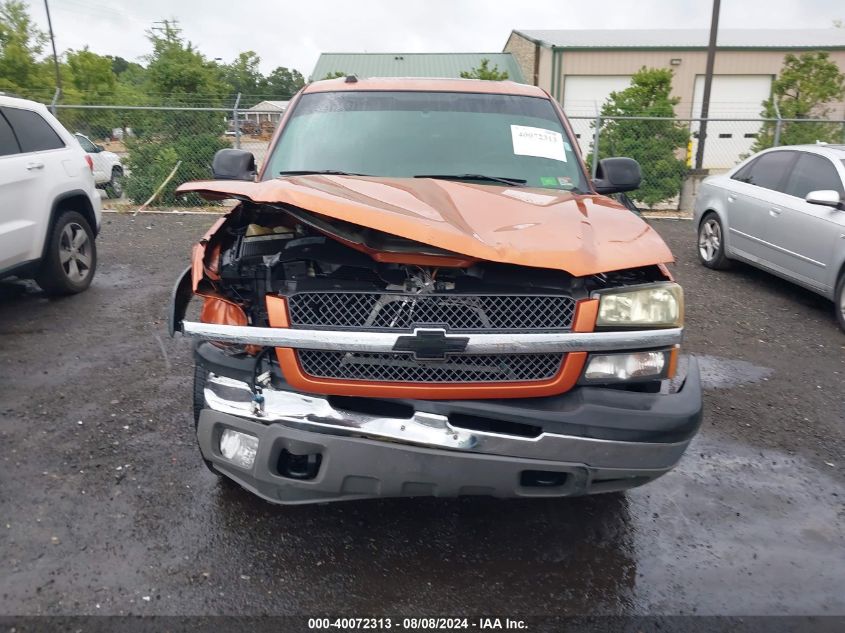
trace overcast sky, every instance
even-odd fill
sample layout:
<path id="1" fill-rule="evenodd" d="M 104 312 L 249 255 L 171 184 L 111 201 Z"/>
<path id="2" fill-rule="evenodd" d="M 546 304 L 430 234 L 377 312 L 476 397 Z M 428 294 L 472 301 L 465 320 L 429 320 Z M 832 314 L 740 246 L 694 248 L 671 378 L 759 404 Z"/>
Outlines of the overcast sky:
<path id="1" fill-rule="evenodd" d="M 404 52 L 501 51 L 512 29 L 645 28 L 708 28 L 712 3 L 706 0 L 609 0 L 590 2 L 567 0 L 322 0 L 131 0 L 49 0 L 59 50 L 89 46 L 92 51 L 137 60 L 150 50 L 144 34 L 156 19 L 178 18 L 184 35 L 209 57 L 219 57 L 228 62 L 241 51 L 254 50 L 261 58 L 264 73 L 279 65 L 296 68 L 308 78 L 320 52 Z M 845 19 L 844 0 L 722 0 L 721 28 L 830 28 L 834 19 Z M 46 30 L 46 17 L 43 0 L 27 0 L 34 19 Z"/>

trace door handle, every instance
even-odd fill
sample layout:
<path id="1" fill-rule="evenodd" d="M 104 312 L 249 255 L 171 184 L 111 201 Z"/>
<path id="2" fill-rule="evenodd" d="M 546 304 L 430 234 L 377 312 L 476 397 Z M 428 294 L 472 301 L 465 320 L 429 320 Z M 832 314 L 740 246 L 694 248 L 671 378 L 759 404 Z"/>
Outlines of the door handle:
<path id="1" fill-rule="evenodd" d="M 736 197 L 732 195 L 728 195 L 727 197 L 727 201 L 732 203 L 736 201 Z"/>
<path id="2" fill-rule="evenodd" d="M 43 169 L 44 167 L 44 163 L 42 162 L 31 162 L 26 165 L 26 169 L 30 171 L 39 170 Z"/>
<path id="3" fill-rule="evenodd" d="M 774 207 L 770 208 L 769 213 L 772 217 L 778 217 L 782 212 L 782 210 L 778 208 Z"/>

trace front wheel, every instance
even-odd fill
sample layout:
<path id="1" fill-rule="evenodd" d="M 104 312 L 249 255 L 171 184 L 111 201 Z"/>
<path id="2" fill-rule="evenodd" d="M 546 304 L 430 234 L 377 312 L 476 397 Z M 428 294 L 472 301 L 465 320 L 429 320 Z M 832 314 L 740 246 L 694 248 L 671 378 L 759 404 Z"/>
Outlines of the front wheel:
<path id="1" fill-rule="evenodd" d="M 36 280 L 39 285 L 48 295 L 58 296 L 82 292 L 90 286 L 96 270 L 97 256 L 94 234 L 87 220 L 77 211 L 68 211 L 58 217 L 48 237 L 45 256 Z"/>
<path id="2" fill-rule="evenodd" d="M 718 215 L 713 212 L 709 212 L 703 217 L 698 230 L 698 253 L 699 259 L 703 265 L 712 269 L 723 270 L 731 267 L 731 262 L 725 254 L 724 233 L 722 225 Z"/>
<path id="3" fill-rule="evenodd" d="M 843 271 L 837 284 L 834 299 L 836 315 L 840 328 L 845 332 L 845 271 Z"/>

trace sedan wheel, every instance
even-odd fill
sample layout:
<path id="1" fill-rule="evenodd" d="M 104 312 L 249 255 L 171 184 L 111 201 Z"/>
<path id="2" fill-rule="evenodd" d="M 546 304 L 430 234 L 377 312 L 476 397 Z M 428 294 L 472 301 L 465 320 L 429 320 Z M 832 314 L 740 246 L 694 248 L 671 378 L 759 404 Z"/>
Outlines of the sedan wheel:
<path id="1" fill-rule="evenodd" d="M 699 227 L 698 234 L 698 253 L 700 261 L 707 267 L 715 269 L 724 269 L 730 267 L 730 261 L 726 256 L 724 250 L 723 231 L 721 223 L 718 216 L 711 212 L 704 217 Z"/>
<path id="2" fill-rule="evenodd" d="M 836 289 L 835 296 L 836 314 L 839 325 L 845 332 L 845 272 L 843 272 L 837 284 Z"/>

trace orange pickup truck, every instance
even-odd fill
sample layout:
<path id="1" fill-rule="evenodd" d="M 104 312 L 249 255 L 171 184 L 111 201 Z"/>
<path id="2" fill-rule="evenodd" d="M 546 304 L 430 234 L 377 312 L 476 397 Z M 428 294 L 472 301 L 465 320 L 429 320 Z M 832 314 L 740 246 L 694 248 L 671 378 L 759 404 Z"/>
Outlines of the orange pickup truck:
<path id="1" fill-rule="evenodd" d="M 604 158 L 591 180 L 561 107 L 542 89 L 505 81 L 346 78 L 311 83 L 293 98 L 259 171 L 250 152 L 223 149 L 213 160 L 214 180 L 182 184 L 180 191 L 239 203 L 194 246 L 192 264 L 175 284 L 170 310 L 170 330 L 196 339 L 194 401 L 196 432 L 202 456 L 208 467 L 271 502 L 290 504 L 376 497 L 481 495 L 531 497 L 567 496 L 624 490 L 650 481 L 673 469 L 700 425 L 702 402 L 696 359 L 680 354 L 684 316 L 683 293 L 664 265 L 673 259 L 662 239 L 640 217 L 606 195 L 638 188 L 640 165 L 628 158 Z M 198 321 L 185 320 L 193 296 L 203 299 Z"/>

